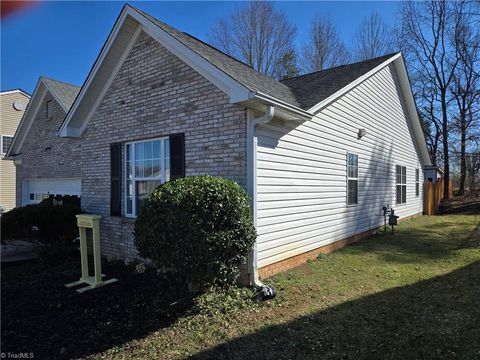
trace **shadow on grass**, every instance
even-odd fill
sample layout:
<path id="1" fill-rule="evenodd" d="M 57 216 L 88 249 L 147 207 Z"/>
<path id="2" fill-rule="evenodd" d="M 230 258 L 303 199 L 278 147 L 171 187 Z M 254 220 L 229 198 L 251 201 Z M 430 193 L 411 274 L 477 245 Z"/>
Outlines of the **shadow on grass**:
<path id="1" fill-rule="evenodd" d="M 455 358 L 472 359 L 480 357 L 480 260 L 453 272 L 411 285 L 395 288 L 329 308 L 284 324 L 270 327 L 237 339 L 196 355 L 191 359 L 375 359 L 450 359 Z"/>
<path id="2" fill-rule="evenodd" d="M 376 235 L 372 236 L 367 239 L 351 244 L 345 251 L 352 253 L 356 253 L 363 254 L 367 252 L 379 255 L 387 261 L 402 263 L 418 262 L 419 258 L 427 260 L 434 260 L 447 258 L 457 251 L 463 249 L 476 248 L 480 248 L 480 223 L 472 231 L 470 223 L 464 225 L 457 223 L 435 223 L 428 225 L 422 225 L 421 228 L 417 227 L 400 227 L 393 235 L 390 232 L 384 233 L 383 229 Z"/>
<path id="3" fill-rule="evenodd" d="M 4 353 L 32 352 L 38 359 L 77 358 L 105 350 L 133 339 L 139 338 L 169 325 L 188 310 L 193 305 L 193 300 L 186 289 L 167 277 L 160 277 L 152 270 L 139 274 L 119 263 L 105 265 L 103 271 L 108 276 L 115 276 L 120 281 L 79 295 L 74 289 L 66 289 L 64 284 L 77 280 L 80 272 L 79 259 L 62 266 L 37 273 L 35 264 L 17 265 L 17 268 L 2 268 L 2 316 L 1 320 L 2 330 L 1 346 Z"/>

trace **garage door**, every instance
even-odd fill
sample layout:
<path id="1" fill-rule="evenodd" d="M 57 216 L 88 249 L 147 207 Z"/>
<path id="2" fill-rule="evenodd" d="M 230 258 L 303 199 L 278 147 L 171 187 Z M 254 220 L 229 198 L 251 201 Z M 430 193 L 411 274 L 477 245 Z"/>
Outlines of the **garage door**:
<path id="1" fill-rule="evenodd" d="M 72 195 L 81 196 L 81 179 L 37 179 L 35 180 L 24 180 L 22 189 L 23 197 L 22 204 L 25 205 L 38 203 L 50 195 Z"/>

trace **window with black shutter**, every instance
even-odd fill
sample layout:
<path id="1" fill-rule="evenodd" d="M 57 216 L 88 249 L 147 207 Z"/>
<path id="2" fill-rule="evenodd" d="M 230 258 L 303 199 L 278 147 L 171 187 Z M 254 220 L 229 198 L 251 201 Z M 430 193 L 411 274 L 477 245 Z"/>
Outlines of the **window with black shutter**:
<path id="1" fill-rule="evenodd" d="M 113 216 L 121 216 L 121 143 L 112 143 L 110 146 L 111 173 L 111 183 L 110 206 L 110 214 Z"/>
<path id="2" fill-rule="evenodd" d="M 170 136 L 170 178 L 172 180 L 185 176 L 185 149 L 184 134 L 183 133 L 179 134 L 175 134 Z"/>
<path id="3" fill-rule="evenodd" d="M 125 144 L 125 171 L 126 175 L 125 182 L 125 215 L 131 217 L 135 217 L 138 213 L 148 195 L 157 187 L 165 182 L 184 176 L 184 141 L 183 134 L 178 134 L 168 137 L 131 142 Z"/>

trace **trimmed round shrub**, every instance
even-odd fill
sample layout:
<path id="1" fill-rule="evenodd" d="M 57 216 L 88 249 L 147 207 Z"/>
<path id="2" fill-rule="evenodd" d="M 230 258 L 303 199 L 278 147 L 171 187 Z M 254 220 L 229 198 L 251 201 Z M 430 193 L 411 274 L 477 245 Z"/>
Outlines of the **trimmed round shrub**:
<path id="1" fill-rule="evenodd" d="M 239 275 L 239 265 L 244 263 L 254 244 L 256 234 L 250 211 L 248 194 L 234 181 L 212 176 L 192 176 L 165 183 L 150 194 L 136 219 L 134 234 L 136 247 L 142 257 L 151 259 L 157 267 L 177 272 L 192 286 L 200 288 L 210 285 L 227 285 L 233 283 Z"/>

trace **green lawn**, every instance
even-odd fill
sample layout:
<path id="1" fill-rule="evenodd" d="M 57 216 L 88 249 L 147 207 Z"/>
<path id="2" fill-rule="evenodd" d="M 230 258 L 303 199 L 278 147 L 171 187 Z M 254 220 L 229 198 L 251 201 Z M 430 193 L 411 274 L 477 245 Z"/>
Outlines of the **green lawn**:
<path id="1" fill-rule="evenodd" d="M 91 356 L 95 358 L 175 359 L 179 358 L 212 359 L 384 359 L 480 359 L 480 215 L 450 215 L 438 217 L 423 217 L 401 223 L 394 235 L 381 233 L 292 270 L 267 280 L 280 292 L 276 300 L 256 305 L 245 298 L 249 291 L 241 290 L 222 295 L 208 294 L 197 300 L 197 310 L 178 318 L 172 325 Z"/>

